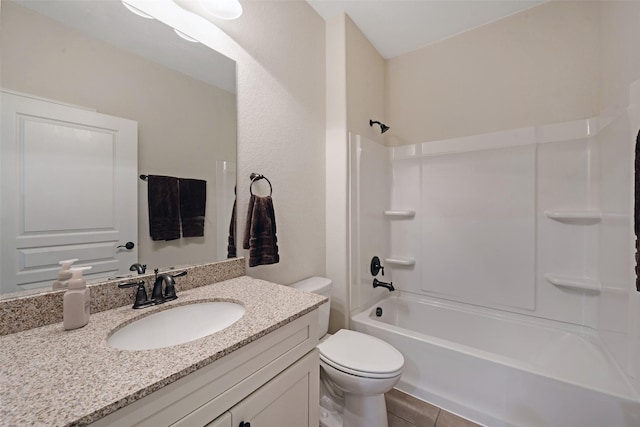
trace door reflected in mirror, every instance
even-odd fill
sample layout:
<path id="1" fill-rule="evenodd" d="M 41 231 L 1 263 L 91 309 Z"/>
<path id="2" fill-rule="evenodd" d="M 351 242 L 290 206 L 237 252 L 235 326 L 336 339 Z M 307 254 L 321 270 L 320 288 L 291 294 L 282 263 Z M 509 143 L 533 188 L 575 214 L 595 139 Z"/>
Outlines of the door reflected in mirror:
<path id="1" fill-rule="evenodd" d="M 130 259 L 116 269 L 110 259 L 120 252 L 138 251 L 135 261 L 155 269 L 203 263 L 226 259 L 236 175 L 236 126 L 235 62 L 203 45 L 181 39 L 172 29 L 158 21 L 145 19 L 131 13 L 118 1 L 82 1 L 2 0 L 0 32 L 1 52 L 0 86 L 5 90 L 132 121 L 137 123 L 137 169 L 128 183 L 137 193 L 136 216 L 125 219 L 137 226 L 137 235 L 111 235 L 101 240 L 103 251 L 88 251 L 76 240 L 63 240 L 38 249 L 23 242 L 36 240 L 45 233 L 37 227 L 24 228 L 25 209 L 25 198 L 33 201 L 36 196 L 24 183 L 25 171 L 22 167 L 9 176 L 2 175 L 1 206 L 2 210 L 0 292 L 4 293 L 50 285 L 59 270 L 58 260 L 79 257 L 78 265 L 92 265 L 98 274 L 87 279 L 133 274 L 129 271 Z M 148 182 L 137 177 L 141 175 L 160 175 L 206 181 L 206 202 L 203 236 L 153 241 L 149 232 Z M 103 202 L 107 195 L 97 190 L 83 192 L 83 197 L 68 201 L 65 222 L 81 212 L 72 205 Z M 88 222 L 78 217 L 62 230 L 72 235 L 86 232 L 79 225 Z M 4 131 L 2 161 L 16 161 L 15 153 L 5 153 Z M 73 177 L 67 185 L 78 187 L 83 178 L 70 173 Z M 136 248 L 127 251 L 117 246 L 133 241 Z M 63 249 L 53 257 L 47 247 Z M 15 233 L 27 239 L 17 244 Z M 16 224 L 16 232 L 5 226 L 10 223 Z M 23 279 L 27 272 L 38 280 Z M 56 162 L 48 157 L 38 160 L 42 162 Z M 42 199 L 33 204 L 42 210 Z M 102 224 L 105 232 L 114 227 Z M 111 195 L 116 201 L 119 195 L 114 191 Z M 19 137 L 8 144 L 19 144 Z M 83 158 L 72 159 L 82 165 Z M 67 170 L 69 162 L 60 162 Z M 11 250 L 14 256 L 5 257 Z"/>

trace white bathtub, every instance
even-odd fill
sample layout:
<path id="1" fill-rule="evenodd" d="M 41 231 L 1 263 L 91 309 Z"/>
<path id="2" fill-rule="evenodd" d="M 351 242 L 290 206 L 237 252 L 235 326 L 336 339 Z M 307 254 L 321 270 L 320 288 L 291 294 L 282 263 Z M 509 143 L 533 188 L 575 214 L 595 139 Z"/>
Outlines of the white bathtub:
<path id="1" fill-rule="evenodd" d="M 486 426 L 549 427 L 640 427 L 640 398 L 601 344 L 597 335 L 591 330 L 570 325 L 465 305 L 417 297 L 399 292 L 352 317 L 352 329 L 384 339 L 403 353 L 406 363 L 398 389 Z M 382 308 L 382 317 L 375 316 L 377 307 Z"/>

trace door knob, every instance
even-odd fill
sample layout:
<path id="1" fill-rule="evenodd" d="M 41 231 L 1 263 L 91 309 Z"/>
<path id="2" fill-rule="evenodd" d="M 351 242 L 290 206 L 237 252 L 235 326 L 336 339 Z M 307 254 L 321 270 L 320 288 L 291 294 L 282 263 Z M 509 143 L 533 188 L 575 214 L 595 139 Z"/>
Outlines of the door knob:
<path id="1" fill-rule="evenodd" d="M 134 248 L 135 246 L 135 244 L 133 242 L 129 241 L 124 245 L 119 245 L 115 248 L 126 248 L 124 249 L 130 250 Z"/>

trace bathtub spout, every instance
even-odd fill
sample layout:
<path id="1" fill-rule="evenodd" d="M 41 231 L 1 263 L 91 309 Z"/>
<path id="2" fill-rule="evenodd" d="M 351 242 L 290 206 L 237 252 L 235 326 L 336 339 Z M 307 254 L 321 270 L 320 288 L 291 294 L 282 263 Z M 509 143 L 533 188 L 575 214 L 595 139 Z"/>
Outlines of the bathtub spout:
<path id="1" fill-rule="evenodd" d="M 390 283 L 382 282 L 380 281 L 375 278 L 373 280 L 373 286 L 374 288 L 379 287 L 383 287 L 389 290 L 390 292 L 395 290 L 391 281 Z"/>

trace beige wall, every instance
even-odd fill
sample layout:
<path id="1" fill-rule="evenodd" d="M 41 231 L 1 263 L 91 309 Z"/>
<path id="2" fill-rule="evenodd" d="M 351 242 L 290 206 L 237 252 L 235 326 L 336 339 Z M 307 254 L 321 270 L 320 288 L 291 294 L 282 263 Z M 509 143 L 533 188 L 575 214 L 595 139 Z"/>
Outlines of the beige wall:
<path id="1" fill-rule="evenodd" d="M 370 127 L 369 119 L 385 122 L 384 94 L 385 82 L 385 61 L 352 20 L 347 15 L 346 20 L 346 61 L 347 95 L 347 118 L 349 131 L 362 135 L 381 144 L 383 140 L 379 126 Z"/>
<path id="2" fill-rule="evenodd" d="M 594 116 L 598 113 L 600 76 L 600 19 L 598 2 L 582 2 L 552 1 L 520 13 L 387 61 L 386 104 L 387 119 L 393 130 L 385 135 L 385 144 L 392 146 L 483 133 L 504 129 L 572 120 Z"/>
<path id="3" fill-rule="evenodd" d="M 244 12 L 237 25 L 232 21 L 219 24 L 238 45 L 227 55 L 238 62 L 238 85 L 239 137 L 238 141 L 239 225 L 244 223 L 248 196 L 249 174 L 254 171 L 265 174 L 273 182 L 280 264 L 247 269 L 248 275 L 287 284 L 309 276 L 325 274 L 325 36 L 324 20 L 303 0 L 294 1 L 259 1 L 243 2 Z"/>
<path id="4" fill-rule="evenodd" d="M 327 122 L 326 151 L 326 216 L 327 220 L 326 241 L 326 270 L 334 285 L 332 296 L 332 312 L 330 326 L 330 332 L 348 326 L 350 315 L 350 299 L 349 226 L 348 161 L 348 131 L 363 135 L 382 144 L 382 138 L 379 127 L 369 127 L 369 119 L 384 121 L 384 60 L 349 17 L 341 13 L 326 22 Z"/>
<path id="5" fill-rule="evenodd" d="M 608 1 L 600 2 L 602 25 L 602 47 L 601 54 L 602 80 L 600 106 L 604 109 L 615 107 L 627 107 L 628 85 L 634 81 L 640 79 L 640 1 Z"/>
<path id="6" fill-rule="evenodd" d="M 130 239 L 137 243 L 140 262 L 156 267 L 224 259 L 226 254 L 216 254 L 215 160 L 236 160 L 236 105 L 235 95 L 191 78 L 85 35 L 10 2 L 3 2 L 1 31 L 2 49 L 1 87 L 94 109 L 101 113 L 132 119 L 138 121 L 138 171 L 145 174 L 163 174 L 180 177 L 205 179 L 207 183 L 207 212 L 204 238 L 181 239 L 169 242 L 152 242 L 149 236 L 146 183 L 138 181 L 139 203 L 138 239 L 134 235 Z"/>
<path id="7" fill-rule="evenodd" d="M 349 228 L 347 183 L 348 179 L 347 118 L 347 94 L 346 16 L 342 14 L 326 21 L 326 120 L 327 124 L 326 139 L 326 238 L 326 274 L 333 282 L 330 323 L 329 328 L 331 333 L 348 325 L 349 313 L 349 259 L 348 236 Z"/>
<path id="8" fill-rule="evenodd" d="M 201 41 L 236 61 L 238 73 L 238 225 L 243 229 L 249 195 L 250 172 L 262 173 L 272 181 L 280 259 L 280 264 L 248 268 L 247 275 L 286 284 L 314 275 L 325 275 L 325 65 L 325 22 L 304 0 L 280 1 L 242 1 L 244 12 L 239 19 L 231 21 L 216 20 L 215 24 L 202 27 L 178 21 L 175 13 L 162 15 L 162 19 Z M 140 1 L 137 5 L 144 11 L 153 6 L 153 2 Z M 262 186 L 254 186 L 260 193 Z M 246 250 L 238 254 L 248 255 Z"/>

